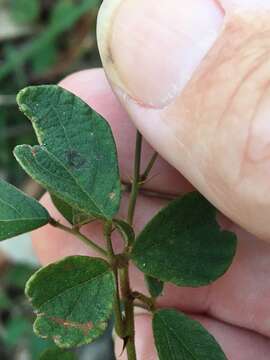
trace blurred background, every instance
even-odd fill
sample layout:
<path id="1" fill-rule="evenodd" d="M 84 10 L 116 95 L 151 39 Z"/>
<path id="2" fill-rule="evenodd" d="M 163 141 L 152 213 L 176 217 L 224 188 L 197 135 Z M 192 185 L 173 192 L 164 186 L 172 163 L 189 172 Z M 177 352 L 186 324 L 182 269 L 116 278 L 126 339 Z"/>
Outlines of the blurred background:
<path id="1" fill-rule="evenodd" d="M 28 85 L 51 83 L 56 83 L 61 79 L 72 72 L 101 65 L 97 49 L 95 31 L 97 11 L 102 0 L 0 0 L 0 176 L 38 199 L 42 194 L 42 189 L 28 178 L 14 159 L 12 152 L 15 145 L 25 143 L 34 144 L 36 141 L 30 123 L 18 110 L 16 103 L 16 94 L 22 88 Z M 0 244 L 0 360 L 34 360 L 38 359 L 43 350 L 53 345 L 48 341 L 40 340 L 32 332 L 33 313 L 24 296 L 24 286 L 27 279 L 39 266 L 32 251 L 29 236 L 23 236 Z M 80 353 L 80 359 L 97 360 L 112 360 L 112 351 L 110 345 L 110 336 L 105 336 L 96 346 L 84 349 Z"/>

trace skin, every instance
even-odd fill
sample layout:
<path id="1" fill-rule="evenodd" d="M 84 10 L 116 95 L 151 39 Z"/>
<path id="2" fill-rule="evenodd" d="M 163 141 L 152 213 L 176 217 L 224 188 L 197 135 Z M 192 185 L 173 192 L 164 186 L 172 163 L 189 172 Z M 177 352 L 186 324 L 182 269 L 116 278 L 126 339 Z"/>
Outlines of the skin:
<path id="1" fill-rule="evenodd" d="M 99 47 L 105 70 L 112 85 L 120 100 L 137 126 L 152 146 L 158 150 L 166 160 L 176 168 L 198 189 L 227 216 L 254 234 L 265 240 L 270 240 L 270 225 L 269 218 L 270 202 L 269 179 L 270 175 L 269 150 L 269 141 L 270 129 L 268 118 L 268 111 L 270 104 L 270 69 L 269 50 L 270 42 L 269 32 L 270 0 L 244 0 L 195 0 L 187 1 L 171 0 L 165 3 L 161 0 L 105 0 L 100 11 L 98 26 Z"/>
<path id="2" fill-rule="evenodd" d="M 268 135 L 270 131 L 266 116 L 269 102 L 268 82 L 270 71 L 268 52 L 269 44 L 268 37 L 270 1 L 234 0 L 227 1 L 201 0 L 168 0 L 105 0 L 99 17 L 98 30 L 99 45 L 106 74 L 113 92 L 102 70 L 89 70 L 72 75 L 61 82 L 62 86 L 79 96 L 107 119 L 112 127 L 118 148 L 122 179 L 127 180 L 131 176 L 136 125 L 148 141 L 168 162 L 160 157 L 153 170 L 153 178 L 144 186 L 156 192 L 156 196 L 140 195 L 135 216 L 135 227 L 138 232 L 153 214 L 166 204 L 163 194 L 182 194 L 196 187 L 214 203 L 228 218 L 220 217 L 221 225 L 236 232 L 240 239 L 236 257 L 230 270 L 220 279 L 210 286 L 197 289 L 178 288 L 167 284 L 163 297 L 159 301 L 159 306 L 175 307 L 189 313 L 203 323 L 221 344 L 229 360 L 268 360 L 270 351 L 270 282 L 270 244 L 261 240 L 270 240 L 270 224 L 268 217 L 270 204 L 268 150 Z M 47 226 L 33 233 L 34 246 L 42 263 L 46 264 L 68 255 L 80 254 L 97 255 L 71 237 L 52 227 Z M 141 312 L 137 314 L 136 324 L 138 359 L 149 360 L 158 358 L 153 343 L 150 315 Z M 93 239 L 103 244 L 101 230 L 97 224 L 90 224 L 82 230 Z M 141 274 L 132 266 L 131 273 L 133 287 L 141 291 L 146 291 Z M 56 219 L 64 222 L 46 194 L 42 201 Z M 153 149 L 145 142 L 143 154 L 143 164 L 147 163 Z M 124 195 L 119 216 L 126 216 L 128 196 Z M 120 359 L 122 342 L 116 341 L 116 356 Z M 119 250 L 120 244 L 116 237 L 114 246 Z"/>

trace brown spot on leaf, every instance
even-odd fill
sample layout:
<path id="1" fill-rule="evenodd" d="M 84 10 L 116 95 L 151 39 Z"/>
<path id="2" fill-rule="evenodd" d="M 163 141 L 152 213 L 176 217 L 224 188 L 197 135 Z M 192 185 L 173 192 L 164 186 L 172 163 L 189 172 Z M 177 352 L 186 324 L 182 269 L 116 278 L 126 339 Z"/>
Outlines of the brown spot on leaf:
<path id="1" fill-rule="evenodd" d="M 94 326 L 92 322 L 93 321 L 90 321 L 86 323 L 82 323 L 74 322 L 55 317 L 51 317 L 51 320 L 60 325 L 67 328 L 72 328 L 81 330 L 83 332 L 84 336 L 87 336 L 89 332 L 93 327 Z"/>

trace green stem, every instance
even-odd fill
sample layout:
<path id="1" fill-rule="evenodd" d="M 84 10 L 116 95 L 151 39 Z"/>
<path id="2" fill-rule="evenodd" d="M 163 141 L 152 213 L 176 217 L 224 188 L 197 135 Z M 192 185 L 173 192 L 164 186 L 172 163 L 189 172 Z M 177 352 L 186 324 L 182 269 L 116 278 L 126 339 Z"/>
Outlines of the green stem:
<path id="1" fill-rule="evenodd" d="M 136 299 L 138 300 L 146 306 L 148 310 L 152 312 L 155 311 L 155 303 L 154 299 L 143 294 L 139 292 L 135 291 L 133 293 L 132 291 L 132 296 Z"/>
<path id="2" fill-rule="evenodd" d="M 126 335 L 124 323 L 122 315 L 121 307 L 120 294 L 118 274 L 118 269 L 115 269 L 114 272 L 115 281 L 116 285 L 116 291 L 113 308 L 114 309 L 115 321 L 115 330 L 117 334 L 120 338 L 124 339 Z"/>
<path id="3" fill-rule="evenodd" d="M 115 256 L 112 244 L 111 234 L 112 232 L 112 222 L 108 222 L 104 224 L 104 234 L 107 244 L 108 253 L 108 257 L 111 263 L 115 280 L 116 287 L 116 291 L 114 299 L 114 303 L 113 307 L 115 318 L 115 330 L 118 336 L 123 339 L 125 338 L 125 328 L 123 319 L 122 315 L 121 306 L 120 296 L 119 281 L 118 270 L 117 265 L 115 261 Z"/>
<path id="4" fill-rule="evenodd" d="M 120 270 L 120 280 L 122 297 L 125 309 L 125 313 L 126 317 L 125 321 L 126 339 L 127 337 L 126 347 L 128 358 L 128 360 L 137 360 L 135 345 L 135 335 L 134 312 L 134 306 L 133 301 L 132 292 L 130 288 L 129 275 L 129 269 L 130 268 L 126 267 Z"/>
<path id="5" fill-rule="evenodd" d="M 142 136 L 139 131 L 137 131 L 136 140 L 135 157 L 133 173 L 132 187 L 130 197 L 128 212 L 128 217 L 127 219 L 129 224 L 132 225 L 134 216 L 136 203 L 140 185 L 140 172 L 141 160 L 142 140 Z"/>
<path id="6" fill-rule="evenodd" d="M 86 245 L 94 250 L 103 256 L 107 257 L 108 255 L 107 251 L 98 245 L 93 241 L 81 233 L 78 229 L 74 228 L 70 228 L 60 223 L 53 219 L 51 219 L 50 222 L 51 225 L 62 230 L 75 236 L 80 240 L 86 244 Z"/>
<path id="7" fill-rule="evenodd" d="M 140 180 L 141 182 L 145 182 L 147 179 L 153 167 L 158 156 L 158 153 L 156 152 L 155 151 L 151 158 L 144 172 L 141 176 Z"/>
<path id="8" fill-rule="evenodd" d="M 142 303 L 138 301 L 139 302 L 134 301 L 134 305 L 135 309 L 137 307 L 141 309 L 143 309 L 149 312 L 152 312 L 152 310 L 148 308 L 150 307 L 144 303 Z"/>
<path id="9" fill-rule="evenodd" d="M 122 298 L 124 305 L 125 311 L 125 315 L 126 345 L 128 360 L 137 360 L 135 345 L 135 331 L 134 308 L 134 297 L 132 291 L 130 287 L 129 272 L 129 263 L 126 266 L 120 269 L 120 281 Z M 138 130 L 137 132 L 136 138 L 135 159 L 134 164 L 132 184 L 130 197 L 129 202 L 128 214 L 127 219 L 128 222 L 132 227 L 134 218 L 136 204 L 139 191 L 142 181 L 146 180 L 154 164 L 157 157 L 156 152 L 152 157 L 142 176 L 141 176 L 140 172 L 141 164 L 142 142 L 142 136 Z M 148 303 L 147 305 L 153 308 L 153 304 Z M 142 302 L 146 303 L 145 301 Z"/>

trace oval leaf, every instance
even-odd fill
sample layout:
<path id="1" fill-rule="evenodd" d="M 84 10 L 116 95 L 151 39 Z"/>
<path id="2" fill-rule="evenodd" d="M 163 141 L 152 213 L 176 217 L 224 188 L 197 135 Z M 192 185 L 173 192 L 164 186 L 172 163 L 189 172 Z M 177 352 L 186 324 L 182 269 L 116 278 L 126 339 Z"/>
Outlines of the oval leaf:
<path id="1" fill-rule="evenodd" d="M 66 348 L 83 345 L 91 342 L 101 335 L 105 331 L 107 324 L 112 312 L 115 290 L 115 284 L 113 274 L 108 265 L 104 260 L 82 256 L 73 256 L 43 268 L 33 275 L 28 282 L 26 286 L 26 294 L 37 313 L 37 318 L 34 324 L 34 331 L 38 336 L 46 338 L 52 338 L 59 347 Z"/>
<path id="2" fill-rule="evenodd" d="M 221 231 L 216 220 L 216 209 L 204 198 L 198 193 L 192 193 L 170 203 L 166 208 L 162 210 L 150 221 L 139 235 L 135 243 L 131 256 L 134 262 L 140 270 L 149 275 L 166 282 L 171 282 L 177 285 L 195 287 L 206 285 L 214 281 L 225 273 L 231 264 L 235 254 L 237 241 L 235 235 L 227 231 Z"/>
<path id="3" fill-rule="evenodd" d="M 185 360 L 189 359 L 196 360 L 226 360 L 226 356 L 213 336 L 198 322 L 177 311 L 169 309 L 163 309 L 155 313 L 153 319 L 153 330 L 156 346 L 160 360 Z"/>
<path id="4" fill-rule="evenodd" d="M 48 223 L 50 219 L 50 217 L 46 209 L 39 204 L 35 199 L 29 197 L 18 189 L 10 184 L 0 179 L 0 240 L 4 240 L 38 228 Z"/>
<path id="5" fill-rule="evenodd" d="M 111 219 L 119 209 L 121 189 L 116 148 L 111 129 L 106 121 L 79 98 L 58 86 L 46 86 L 28 87 L 20 92 L 17 99 L 20 109 L 32 122 L 40 145 L 35 147 L 23 146 L 15 148 L 15 156 L 26 172 L 44 187 L 71 206 L 89 215 L 101 218 Z"/>

